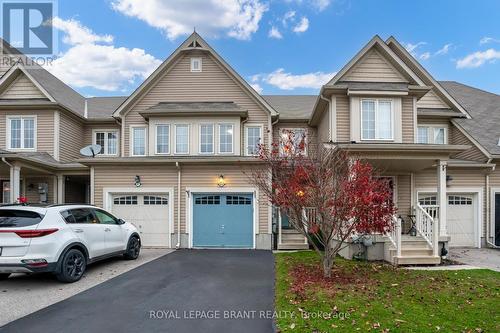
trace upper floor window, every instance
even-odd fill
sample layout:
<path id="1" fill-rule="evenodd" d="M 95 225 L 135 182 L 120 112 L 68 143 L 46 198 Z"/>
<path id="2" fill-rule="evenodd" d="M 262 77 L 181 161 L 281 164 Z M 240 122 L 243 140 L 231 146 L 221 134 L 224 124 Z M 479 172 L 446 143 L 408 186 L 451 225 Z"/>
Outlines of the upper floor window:
<path id="1" fill-rule="evenodd" d="M 445 126 L 418 126 L 417 143 L 426 144 L 446 144 L 447 141 L 446 134 L 447 131 Z"/>
<path id="2" fill-rule="evenodd" d="M 189 125 L 185 124 L 176 124 L 175 127 L 175 153 L 178 154 L 188 154 L 189 152 Z"/>
<path id="3" fill-rule="evenodd" d="M 102 148 L 99 154 L 106 155 L 117 155 L 118 149 L 118 131 L 94 131 L 94 143 L 100 145 Z"/>
<path id="4" fill-rule="evenodd" d="M 205 154 L 209 154 L 214 153 L 214 125 L 212 124 L 201 124 L 200 127 L 200 153 Z"/>
<path id="5" fill-rule="evenodd" d="M 146 127 L 133 127 L 132 130 L 132 155 L 135 156 L 145 156 L 146 154 Z"/>
<path id="6" fill-rule="evenodd" d="M 220 124 L 219 127 L 219 152 L 222 153 L 233 153 L 233 125 L 231 124 Z"/>
<path id="7" fill-rule="evenodd" d="M 190 65 L 191 63 L 191 72 L 201 72 L 202 70 L 202 59 L 200 58 L 191 58 Z"/>
<path id="8" fill-rule="evenodd" d="M 157 125 L 156 128 L 156 154 L 169 154 L 170 152 L 169 148 L 170 134 L 170 127 L 169 125 L 165 125 L 161 124 L 163 125 Z"/>
<path id="9" fill-rule="evenodd" d="M 8 137 L 8 149 L 35 149 L 36 143 L 36 116 L 15 116 L 13 117 L 8 117 L 8 131 L 7 129 Z"/>
<path id="10" fill-rule="evenodd" d="M 393 108 L 391 100 L 367 99 L 361 99 L 361 126 L 362 140 L 393 140 Z"/>
<path id="11" fill-rule="evenodd" d="M 307 144 L 306 139 L 307 133 L 305 128 L 292 128 L 294 129 L 286 128 L 282 128 L 280 135 L 280 150 L 281 154 L 290 154 L 292 153 L 307 154 Z"/>
<path id="12" fill-rule="evenodd" d="M 261 142 L 262 134 L 262 130 L 261 126 L 247 126 L 246 129 L 246 154 L 249 155 L 255 155 L 259 153 L 259 145 Z"/>

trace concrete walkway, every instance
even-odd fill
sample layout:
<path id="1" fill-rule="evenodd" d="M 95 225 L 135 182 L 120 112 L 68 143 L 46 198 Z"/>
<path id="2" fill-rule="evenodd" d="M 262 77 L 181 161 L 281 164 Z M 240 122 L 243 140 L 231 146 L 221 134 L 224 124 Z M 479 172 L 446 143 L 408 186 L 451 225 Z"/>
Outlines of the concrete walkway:
<path id="1" fill-rule="evenodd" d="M 500 272 L 500 249 L 483 248 L 479 249 L 475 248 L 451 248 L 449 251 L 449 259 L 468 265 L 489 269 Z"/>

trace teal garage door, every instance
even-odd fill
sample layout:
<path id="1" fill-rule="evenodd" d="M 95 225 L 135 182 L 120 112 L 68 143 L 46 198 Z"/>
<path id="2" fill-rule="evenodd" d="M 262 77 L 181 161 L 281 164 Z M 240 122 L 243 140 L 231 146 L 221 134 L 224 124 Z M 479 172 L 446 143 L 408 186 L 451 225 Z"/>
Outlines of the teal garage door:
<path id="1" fill-rule="evenodd" d="M 253 194 L 193 194 L 193 247 L 239 248 L 253 248 Z"/>

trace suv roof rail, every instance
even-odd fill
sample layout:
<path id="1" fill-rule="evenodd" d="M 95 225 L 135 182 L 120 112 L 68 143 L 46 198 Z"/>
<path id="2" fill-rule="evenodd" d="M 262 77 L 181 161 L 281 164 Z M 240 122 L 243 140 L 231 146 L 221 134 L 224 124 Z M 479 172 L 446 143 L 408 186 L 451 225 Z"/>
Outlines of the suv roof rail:
<path id="1" fill-rule="evenodd" d="M 8 203 L 6 204 L 0 204 L 0 207 L 18 206 L 29 206 L 29 204 L 25 203 Z"/>
<path id="2" fill-rule="evenodd" d="M 63 204 L 52 204 L 45 206 L 48 208 L 54 207 L 69 206 L 75 205 L 80 206 L 94 206 L 94 205 L 86 203 L 65 203 Z"/>

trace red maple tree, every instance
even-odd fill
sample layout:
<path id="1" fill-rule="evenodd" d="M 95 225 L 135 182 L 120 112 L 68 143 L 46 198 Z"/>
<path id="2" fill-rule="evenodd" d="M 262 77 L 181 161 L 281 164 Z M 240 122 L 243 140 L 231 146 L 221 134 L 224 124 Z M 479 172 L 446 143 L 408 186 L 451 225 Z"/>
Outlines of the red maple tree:
<path id="1" fill-rule="evenodd" d="M 263 162 L 265 166 L 256 167 L 247 173 L 250 179 L 268 198 L 270 202 L 288 216 L 290 224 L 307 238 L 321 258 L 325 277 L 330 277 L 335 258 L 350 236 L 376 233 L 387 233 L 393 228 L 392 217 L 395 211 L 390 186 L 386 180 L 377 177 L 371 165 L 350 155 L 348 152 L 330 147 L 306 147 L 306 139 L 303 133 L 301 138 L 290 131 L 282 135 L 280 143 L 273 143 L 270 148 L 264 145 L 260 146 L 258 158 Z"/>

